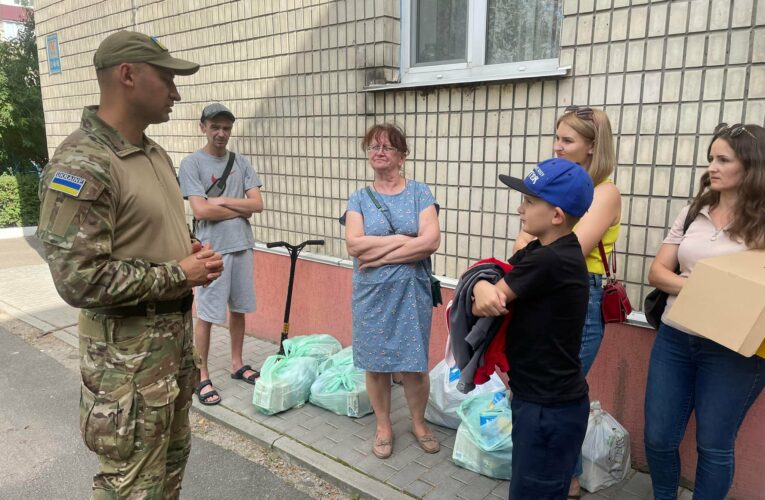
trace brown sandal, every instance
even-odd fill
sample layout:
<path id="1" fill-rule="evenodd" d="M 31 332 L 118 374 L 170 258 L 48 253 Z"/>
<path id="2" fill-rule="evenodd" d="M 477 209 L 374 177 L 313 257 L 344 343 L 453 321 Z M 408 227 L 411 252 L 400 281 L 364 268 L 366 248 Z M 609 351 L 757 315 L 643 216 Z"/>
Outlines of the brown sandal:
<path id="1" fill-rule="evenodd" d="M 392 454 L 393 446 L 393 438 L 387 439 L 381 439 L 375 434 L 375 440 L 372 449 L 373 454 L 379 459 L 385 459 L 389 458 Z"/>
<path id="2" fill-rule="evenodd" d="M 433 433 L 430 433 L 419 436 L 413 433 L 418 442 L 420 446 L 426 453 L 433 454 L 440 452 L 440 444 L 438 440 Z"/>

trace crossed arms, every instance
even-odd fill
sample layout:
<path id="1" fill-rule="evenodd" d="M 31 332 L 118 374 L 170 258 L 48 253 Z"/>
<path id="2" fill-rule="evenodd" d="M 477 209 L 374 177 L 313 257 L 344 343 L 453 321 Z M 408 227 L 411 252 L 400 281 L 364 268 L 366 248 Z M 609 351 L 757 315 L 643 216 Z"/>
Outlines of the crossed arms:
<path id="1" fill-rule="evenodd" d="M 419 219 L 419 233 L 415 236 L 400 235 L 398 234 L 382 236 L 368 236 L 364 234 L 362 215 L 357 212 L 349 211 L 346 216 L 346 244 L 349 255 L 358 258 L 359 269 L 371 268 L 391 264 L 398 264 L 414 262 L 427 258 L 438 249 L 440 242 L 440 231 L 435 206 L 431 205 L 420 212 Z"/>
<path id="2" fill-rule="evenodd" d="M 218 221 L 236 218 L 237 217 L 249 218 L 253 213 L 259 213 L 263 211 L 263 201 L 260 189 L 256 187 L 248 190 L 245 194 L 246 198 L 218 197 L 205 198 L 204 196 L 189 196 L 189 202 L 196 219 L 210 221 Z"/>

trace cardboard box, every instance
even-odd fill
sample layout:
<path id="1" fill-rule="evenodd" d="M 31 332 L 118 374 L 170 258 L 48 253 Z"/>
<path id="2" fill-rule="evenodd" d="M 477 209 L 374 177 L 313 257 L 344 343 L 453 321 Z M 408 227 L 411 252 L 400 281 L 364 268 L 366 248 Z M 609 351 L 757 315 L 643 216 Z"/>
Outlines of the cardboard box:
<path id="1" fill-rule="evenodd" d="M 765 339 L 765 250 L 749 250 L 743 252 L 700 260 L 696 265 L 669 313 L 668 319 L 690 331 L 706 337 L 747 357 L 755 354 Z"/>

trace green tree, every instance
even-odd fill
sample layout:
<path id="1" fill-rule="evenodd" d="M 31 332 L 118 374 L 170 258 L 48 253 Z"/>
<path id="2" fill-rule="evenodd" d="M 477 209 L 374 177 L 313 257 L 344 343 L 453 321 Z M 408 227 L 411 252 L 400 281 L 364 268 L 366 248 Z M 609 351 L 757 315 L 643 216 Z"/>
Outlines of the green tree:
<path id="1" fill-rule="evenodd" d="M 33 170 L 42 167 L 48 159 L 42 101 L 33 14 L 28 9 L 28 16 L 16 39 L 0 41 L 0 173 L 7 172 L 15 173 Z"/>

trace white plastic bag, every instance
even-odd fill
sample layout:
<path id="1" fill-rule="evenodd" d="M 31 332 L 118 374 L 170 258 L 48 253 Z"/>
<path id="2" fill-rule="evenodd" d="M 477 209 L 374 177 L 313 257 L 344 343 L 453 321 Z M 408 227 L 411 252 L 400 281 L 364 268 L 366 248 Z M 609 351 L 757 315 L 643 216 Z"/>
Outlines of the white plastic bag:
<path id="1" fill-rule="evenodd" d="M 589 492 L 594 492 L 618 483 L 625 478 L 631 467 L 630 444 L 629 433 L 608 413 L 602 409 L 599 401 L 591 401 L 587 430 L 582 449 L 582 457 L 583 473 L 579 479 L 581 486 Z"/>
<path id="2" fill-rule="evenodd" d="M 496 373 L 492 375 L 489 381 L 476 387 L 470 394 L 464 394 L 457 390 L 460 374 L 458 367 L 450 368 L 446 361 L 442 359 L 431 371 L 429 375 L 430 381 L 430 393 L 425 413 L 426 420 L 441 426 L 455 429 L 459 427 L 461 420 L 457 413 L 457 409 L 464 400 L 474 395 L 497 392 L 505 389 L 505 385 Z"/>

